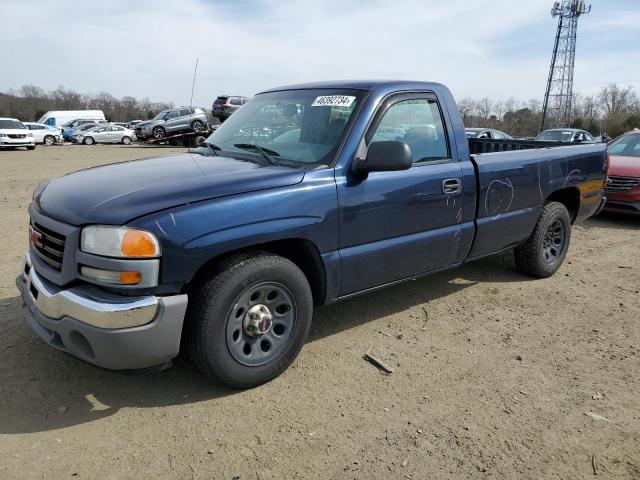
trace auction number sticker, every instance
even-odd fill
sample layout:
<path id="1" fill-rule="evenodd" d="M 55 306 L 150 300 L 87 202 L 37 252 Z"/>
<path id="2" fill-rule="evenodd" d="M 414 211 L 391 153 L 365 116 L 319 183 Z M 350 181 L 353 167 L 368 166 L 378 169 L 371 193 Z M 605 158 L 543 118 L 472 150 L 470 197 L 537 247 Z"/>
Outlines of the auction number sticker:
<path id="1" fill-rule="evenodd" d="M 333 95 L 329 96 L 317 96 L 311 106 L 328 106 L 347 107 L 351 106 L 356 97 L 354 96 Z"/>

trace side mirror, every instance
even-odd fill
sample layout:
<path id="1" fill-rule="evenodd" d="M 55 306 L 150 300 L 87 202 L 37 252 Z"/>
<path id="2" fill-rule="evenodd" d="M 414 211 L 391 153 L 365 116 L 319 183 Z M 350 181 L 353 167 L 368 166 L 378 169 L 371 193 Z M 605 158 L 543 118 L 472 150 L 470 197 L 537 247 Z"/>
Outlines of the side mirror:
<path id="1" fill-rule="evenodd" d="M 365 160 L 356 158 L 353 163 L 353 168 L 356 173 L 364 173 L 380 171 L 397 171 L 410 169 L 412 165 L 412 154 L 410 146 L 404 142 L 394 141 L 380 141 L 369 144 Z"/>

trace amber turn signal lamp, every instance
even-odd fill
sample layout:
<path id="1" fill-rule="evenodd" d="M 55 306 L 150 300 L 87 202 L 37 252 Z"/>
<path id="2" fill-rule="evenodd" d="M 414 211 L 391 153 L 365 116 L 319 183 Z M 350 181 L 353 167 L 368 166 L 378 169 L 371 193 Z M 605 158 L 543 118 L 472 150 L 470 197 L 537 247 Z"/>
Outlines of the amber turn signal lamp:
<path id="1" fill-rule="evenodd" d="M 159 246 L 156 239 L 149 233 L 137 230 L 128 230 L 124 235 L 121 246 L 122 255 L 129 257 L 154 257 L 159 255 Z M 127 273 L 135 273 L 133 272 L 124 272 Z"/>
<path id="2" fill-rule="evenodd" d="M 134 285 L 140 283 L 141 279 L 141 273 L 133 271 L 128 271 L 124 272 L 119 272 L 119 276 L 120 284 L 127 285 Z"/>

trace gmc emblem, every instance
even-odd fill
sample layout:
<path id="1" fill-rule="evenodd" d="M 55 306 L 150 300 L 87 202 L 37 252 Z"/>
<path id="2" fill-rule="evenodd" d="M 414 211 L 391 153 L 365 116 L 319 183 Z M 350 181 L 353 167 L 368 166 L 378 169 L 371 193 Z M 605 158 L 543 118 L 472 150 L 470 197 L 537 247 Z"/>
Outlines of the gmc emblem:
<path id="1" fill-rule="evenodd" d="M 30 241 L 35 247 L 42 248 L 43 246 L 42 241 L 41 243 L 42 234 L 37 231 L 30 224 L 29 229 L 29 237 Z"/>

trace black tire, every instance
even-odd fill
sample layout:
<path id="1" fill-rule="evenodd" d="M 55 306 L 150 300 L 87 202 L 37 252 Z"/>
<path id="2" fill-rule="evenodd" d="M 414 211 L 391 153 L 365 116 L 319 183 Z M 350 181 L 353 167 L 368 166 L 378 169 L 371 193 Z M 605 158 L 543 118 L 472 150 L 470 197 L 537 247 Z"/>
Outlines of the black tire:
<path id="1" fill-rule="evenodd" d="M 43 140 L 43 143 L 46 145 L 52 145 L 55 143 L 55 139 L 54 137 L 50 135 L 46 135 Z"/>
<path id="2" fill-rule="evenodd" d="M 562 265 L 570 243 L 571 231 L 571 219 L 568 210 L 561 202 L 549 202 L 543 207 L 534 231 L 524 243 L 515 248 L 515 259 L 517 267 L 524 273 L 539 278 L 546 278 L 552 276 Z"/>
<path id="3" fill-rule="evenodd" d="M 30 146 L 25 147 L 28 149 L 26 150 L 35 150 L 36 146 L 34 145 Z"/>
<path id="4" fill-rule="evenodd" d="M 153 137 L 158 140 L 166 137 L 166 132 L 164 128 L 158 126 L 153 128 L 152 133 Z"/>
<path id="5" fill-rule="evenodd" d="M 196 120 L 192 122 L 191 127 L 192 125 L 192 130 L 196 133 L 201 133 L 205 128 L 203 122 L 200 121 L 200 120 Z"/>
<path id="6" fill-rule="evenodd" d="M 212 275 L 204 280 L 190 295 L 185 328 L 185 342 L 190 359 L 203 374 L 219 382 L 235 388 L 251 388 L 272 380 L 284 371 L 297 356 L 303 345 L 311 324 L 313 309 L 312 292 L 304 274 L 292 261 L 267 252 L 252 252 L 234 256 L 224 261 Z M 258 288 L 266 284 L 282 285 L 292 296 L 293 306 L 289 308 L 294 317 L 288 338 L 281 343 L 279 353 L 267 363 L 251 366 L 240 363 L 232 353 L 228 334 L 229 328 L 236 328 L 231 323 L 236 318 L 245 318 L 245 314 L 238 316 L 240 299 L 249 294 L 253 288 Z M 250 338 L 246 336 L 245 319 L 239 322 L 243 342 L 260 342 L 260 336 Z M 258 298 L 253 306 L 263 301 Z M 259 343 L 254 343 L 256 350 Z"/>
<path id="7" fill-rule="evenodd" d="M 94 138 L 89 136 L 90 137 L 85 137 L 83 140 L 83 144 L 87 145 L 91 145 L 95 144 L 95 142 Z"/>
<path id="8" fill-rule="evenodd" d="M 207 138 L 201 135 L 199 135 L 192 139 L 191 143 L 193 148 L 197 148 L 202 146 L 204 143 L 206 139 Z"/>
<path id="9" fill-rule="evenodd" d="M 131 144 L 131 138 L 127 136 L 124 136 L 122 139 L 122 144 L 127 145 Z"/>

